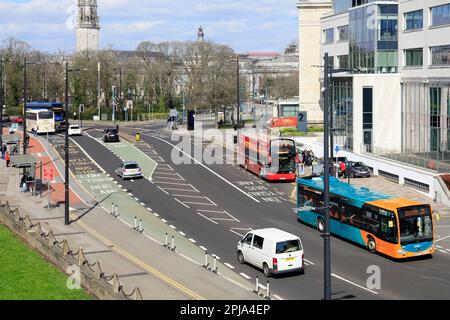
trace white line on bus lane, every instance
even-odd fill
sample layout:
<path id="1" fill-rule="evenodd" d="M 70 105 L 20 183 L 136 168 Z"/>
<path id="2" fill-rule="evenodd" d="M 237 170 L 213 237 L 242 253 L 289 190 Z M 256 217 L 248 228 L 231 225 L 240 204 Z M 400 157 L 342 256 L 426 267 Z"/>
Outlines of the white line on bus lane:
<path id="1" fill-rule="evenodd" d="M 377 292 L 364 287 L 353 282 L 344 278 L 333 273 L 331 275 L 336 278 L 343 281 L 353 285 L 359 288 L 372 293 L 376 295 L 380 294 Z"/>

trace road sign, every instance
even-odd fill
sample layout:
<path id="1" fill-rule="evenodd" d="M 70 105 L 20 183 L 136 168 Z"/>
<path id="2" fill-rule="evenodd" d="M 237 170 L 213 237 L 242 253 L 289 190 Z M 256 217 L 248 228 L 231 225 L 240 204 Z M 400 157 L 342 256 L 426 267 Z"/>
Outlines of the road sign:
<path id="1" fill-rule="evenodd" d="M 82 113 L 84 113 L 85 109 L 85 108 L 84 104 L 80 104 L 79 107 L 79 111 L 80 115 Z"/>
<path id="2" fill-rule="evenodd" d="M 133 100 L 127 100 L 126 107 L 128 109 L 132 110 L 133 108 Z"/>
<path id="3" fill-rule="evenodd" d="M 341 146 L 340 145 L 336 145 L 335 148 L 335 152 L 337 153 L 342 150 Z"/>
<path id="4" fill-rule="evenodd" d="M 307 133 L 308 131 L 308 125 L 307 112 L 299 112 L 298 115 L 297 131 Z"/>
<path id="5" fill-rule="evenodd" d="M 47 181 L 53 181 L 54 179 L 54 168 L 52 167 L 44 167 L 43 174 L 44 180 Z"/>

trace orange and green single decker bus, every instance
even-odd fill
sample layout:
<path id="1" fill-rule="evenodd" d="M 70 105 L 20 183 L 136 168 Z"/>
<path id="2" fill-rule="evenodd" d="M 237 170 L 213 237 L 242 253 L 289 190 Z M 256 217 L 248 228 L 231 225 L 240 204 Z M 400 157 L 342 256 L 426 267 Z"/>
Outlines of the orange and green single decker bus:
<path id="1" fill-rule="evenodd" d="M 434 220 L 431 205 L 410 200 L 397 198 L 379 193 L 363 187 L 357 187 L 330 177 L 330 201 L 333 205 L 330 211 L 330 230 L 332 234 L 351 241 L 365 247 L 372 253 L 377 252 L 396 259 L 401 259 L 421 256 L 432 255 L 436 250 L 434 240 Z M 324 184 L 323 177 L 297 178 L 298 193 L 297 198 L 297 207 L 324 208 L 323 196 Z M 298 210 L 297 218 L 299 222 L 312 226 L 317 227 L 320 232 L 324 232 L 324 211 L 317 212 L 313 211 Z"/>

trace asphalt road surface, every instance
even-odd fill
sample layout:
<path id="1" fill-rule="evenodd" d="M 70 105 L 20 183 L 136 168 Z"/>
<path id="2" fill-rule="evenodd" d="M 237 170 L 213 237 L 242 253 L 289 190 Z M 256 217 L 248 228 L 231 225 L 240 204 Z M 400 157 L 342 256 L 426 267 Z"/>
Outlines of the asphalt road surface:
<path id="1" fill-rule="evenodd" d="M 120 181 L 122 185 L 142 201 L 148 204 L 170 224 L 183 231 L 188 238 L 195 238 L 198 245 L 207 248 L 209 252 L 214 252 L 236 272 L 253 282 L 258 275 L 261 283 L 265 284 L 265 278 L 261 271 L 248 265 L 239 265 L 236 256 L 236 245 L 243 235 L 250 230 L 269 227 L 275 227 L 300 236 L 305 250 L 306 271 L 304 275 L 287 275 L 270 278 L 270 284 L 272 293 L 283 299 L 323 299 L 323 240 L 317 230 L 297 222 L 292 203 L 288 201 L 289 195 L 282 191 L 287 188 L 270 185 L 240 168 L 232 165 L 176 164 L 172 161 L 173 144 L 163 131 L 163 123 L 120 129 L 131 134 L 138 130 L 141 134 L 141 139 L 147 143 L 141 145 L 141 150 L 159 163 L 152 180 Z M 398 262 L 379 255 L 370 254 L 366 249 L 332 236 L 332 299 L 450 299 L 450 290 L 449 255 L 437 254 L 431 259 L 420 259 L 412 261 Z M 86 136 L 73 138 L 86 152 L 112 176 L 120 160 L 99 142 L 93 138 L 101 138 L 101 130 L 88 131 L 92 137 Z M 381 271 L 381 288 L 367 288 L 367 281 L 372 274 L 367 271 L 374 266 Z M 196 144 L 192 147 L 201 150 L 201 146 Z"/>

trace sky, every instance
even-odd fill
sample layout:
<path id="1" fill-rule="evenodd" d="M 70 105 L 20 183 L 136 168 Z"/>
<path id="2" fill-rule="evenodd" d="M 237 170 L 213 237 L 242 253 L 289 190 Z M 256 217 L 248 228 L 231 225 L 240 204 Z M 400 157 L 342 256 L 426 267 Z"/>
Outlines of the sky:
<path id="1" fill-rule="evenodd" d="M 282 52 L 287 45 L 298 38 L 298 14 L 296 6 L 297 0 L 98 0 L 98 13 L 100 17 L 100 44 L 102 48 L 111 47 L 117 50 L 134 50 L 141 41 L 150 41 L 157 42 L 173 40 L 196 40 L 198 27 L 202 26 L 205 33 L 205 39 L 229 45 L 237 52 L 262 51 L 275 51 Z M 0 0 L 0 42 L 9 37 L 14 37 L 29 43 L 33 48 L 48 52 L 55 52 L 61 50 L 71 54 L 75 49 L 76 37 L 74 27 L 77 11 L 77 0 Z"/>

